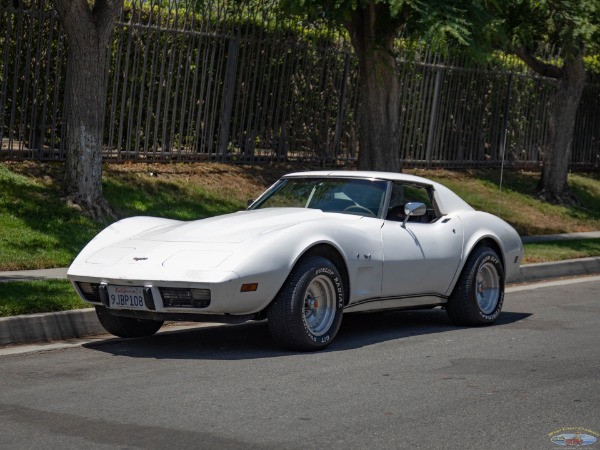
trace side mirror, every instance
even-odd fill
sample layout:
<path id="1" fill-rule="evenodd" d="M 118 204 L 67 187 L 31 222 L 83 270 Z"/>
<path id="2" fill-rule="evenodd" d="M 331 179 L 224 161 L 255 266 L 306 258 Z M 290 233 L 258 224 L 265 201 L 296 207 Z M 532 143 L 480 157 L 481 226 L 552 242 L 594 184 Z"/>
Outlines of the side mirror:
<path id="1" fill-rule="evenodd" d="M 410 202 L 405 204 L 404 210 L 405 218 L 402 224 L 402 227 L 405 228 L 409 217 L 414 216 L 422 216 L 426 214 L 427 210 L 426 205 L 420 202 Z"/>

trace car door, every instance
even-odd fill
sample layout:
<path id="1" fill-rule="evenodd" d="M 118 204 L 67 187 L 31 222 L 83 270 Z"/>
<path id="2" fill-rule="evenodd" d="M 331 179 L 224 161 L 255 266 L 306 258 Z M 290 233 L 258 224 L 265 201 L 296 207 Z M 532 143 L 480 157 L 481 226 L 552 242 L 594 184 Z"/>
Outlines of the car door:
<path id="1" fill-rule="evenodd" d="M 383 264 L 382 283 L 382 297 L 399 297 L 419 295 L 445 296 L 453 279 L 462 257 L 463 239 L 463 229 L 460 219 L 457 215 L 448 215 L 437 217 L 433 197 L 429 191 L 425 197 L 419 190 L 427 187 L 403 186 L 401 195 L 393 194 L 396 198 L 395 202 L 401 204 L 410 201 L 421 201 L 427 205 L 429 211 L 425 216 L 412 218 L 403 226 L 402 218 L 389 218 L 385 220 L 382 229 Z"/>

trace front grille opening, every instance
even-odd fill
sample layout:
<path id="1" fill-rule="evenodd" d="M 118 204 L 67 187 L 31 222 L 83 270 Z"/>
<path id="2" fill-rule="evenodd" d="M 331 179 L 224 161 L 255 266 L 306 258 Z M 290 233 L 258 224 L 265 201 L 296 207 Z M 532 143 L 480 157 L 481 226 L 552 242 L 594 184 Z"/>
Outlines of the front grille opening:
<path id="1" fill-rule="evenodd" d="M 84 296 L 87 301 L 94 303 L 101 303 L 99 291 L 100 283 L 78 282 L 77 281 L 77 285 L 79 289 Z"/>
<path id="2" fill-rule="evenodd" d="M 166 308 L 205 308 L 209 306 L 211 301 L 211 293 L 209 289 L 170 288 L 159 287 L 159 291 L 163 301 L 163 306 Z"/>

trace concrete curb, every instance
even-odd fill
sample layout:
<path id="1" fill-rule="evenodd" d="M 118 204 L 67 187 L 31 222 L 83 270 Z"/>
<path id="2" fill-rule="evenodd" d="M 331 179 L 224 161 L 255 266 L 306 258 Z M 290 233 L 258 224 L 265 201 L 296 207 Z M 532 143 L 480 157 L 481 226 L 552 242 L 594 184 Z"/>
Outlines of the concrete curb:
<path id="1" fill-rule="evenodd" d="M 523 243 L 551 242 L 570 240 L 574 240 L 591 239 L 600 238 L 600 231 L 594 231 L 590 232 L 581 232 L 560 234 L 548 235 L 520 236 Z"/>
<path id="2" fill-rule="evenodd" d="M 21 344 L 42 341 L 51 341 L 105 334 L 106 332 L 99 322 L 93 308 L 75 310 L 52 313 L 44 313 L 0 318 L 0 345 Z"/>
<path id="3" fill-rule="evenodd" d="M 94 308 L 59 312 L 16 316 L 4 318 L 0 318 L 0 345 L 24 344 L 34 342 L 59 340 L 104 334 L 107 334 L 98 321 Z M 507 280 L 508 284 L 533 282 L 558 278 L 600 274 L 600 257 L 595 257 L 548 263 L 530 264 L 523 266 Z M 32 274 L 27 274 L 33 279 L 40 279 Z"/>
<path id="4" fill-rule="evenodd" d="M 28 281 L 48 279 L 66 279 L 68 268 L 55 268 L 53 269 L 32 270 L 14 271 L 6 271 L 0 272 L 0 282 L 19 281 Z"/>
<path id="5" fill-rule="evenodd" d="M 507 283 L 522 283 L 539 281 L 557 278 L 600 274 L 600 257 L 585 258 L 546 263 L 537 263 L 521 266 L 517 272 L 513 273 Z"/>

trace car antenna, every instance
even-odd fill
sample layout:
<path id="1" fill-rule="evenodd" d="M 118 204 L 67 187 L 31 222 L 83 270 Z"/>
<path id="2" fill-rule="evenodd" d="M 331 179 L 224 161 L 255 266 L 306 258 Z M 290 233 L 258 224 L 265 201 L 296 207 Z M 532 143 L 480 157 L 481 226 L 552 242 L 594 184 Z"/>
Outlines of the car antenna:
<path id="1" fill-rule="evenodd" d="M 501 217 L 500 214 L 502 198 L 502 193 L 503 177 L 505 154 L 508 130 L 509 120 L 510 96 L 512 90 L 513 78 L 513 74 L 511 73 L 508 80 L 507 90 L 506 97 L 504 113 L 503 129 L 500 153 L 501 151 L 501 168 L 499 188 L 498 209 L 497 216 Z"/>
<path id="2" fill-rule="evenodd" d="M 503 145 L 502 152 L 501 171 L 500 176 L 499 189 L 498 208 L 497 217 L 501 217 L 500 213 L 501 209 L 502 197 L 503 174 L 504 166 L 504 147 Z"/>

